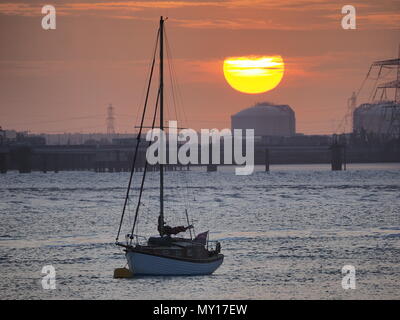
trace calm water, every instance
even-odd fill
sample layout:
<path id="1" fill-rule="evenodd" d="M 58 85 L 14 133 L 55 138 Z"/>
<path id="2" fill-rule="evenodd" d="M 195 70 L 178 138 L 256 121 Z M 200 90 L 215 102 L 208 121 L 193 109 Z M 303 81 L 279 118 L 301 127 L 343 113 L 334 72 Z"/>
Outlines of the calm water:
<path id="1" fill-rule="evenodd" d="M 400 299 L 400 164 L 376 164 L 372 165 L 349 165 L 346 172 L 331 172 L 328 166 L 271 166 L 271 174 L 260 171 L 250 176 L 235 176 L 231 168 L 212 173 L 195 171 L 167 173 L 166 219 L 169 224 L 185 224 L 184 208 L 188 204 L 197 232 L 211 230 L 210 238 L 221 242 L 226 261 L 212 276 L 184 277 L 146 277 L 118 280 L 112 278 L 113 268 L 125 266 L 124 254 L 114 244 L 128 178 L 128 173 L 110 173 L 76 172 L 18 174 L 11 172 L 0 176 L 0 299 L 311 299 L 363 299 Z M 156 233 L 158 182 L 158 173 L 149 173 L 142 213 L 139 220 L 139 231 L 148 236 Z M 56 268 L 57 289 L 43 290 L 41 284 L 41 267 L 51 264 Z M 341 269 L 346 263 L 356 267 L 356 290 L 343 290 Z M 135 197 L 131 198 L 130 210 L 123 233 L 128 233 L 134 210 Z"/>

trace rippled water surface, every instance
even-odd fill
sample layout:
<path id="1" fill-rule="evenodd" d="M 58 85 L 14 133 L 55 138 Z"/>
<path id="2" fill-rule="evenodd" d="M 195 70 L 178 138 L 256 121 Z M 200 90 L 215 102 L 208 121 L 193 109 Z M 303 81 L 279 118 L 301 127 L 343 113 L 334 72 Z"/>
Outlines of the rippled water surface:
<path id="1" fill-rule="evenodd" d="M 186 223 L 184 211 L 187 206 L 197 232 L 210 230 L 210 238 L 221 242 L 226 261 L 212 276 L 182 277 L 144 277 L 129 279 L 112 279 L 113 268 L 125 266 L 124 254 L 114 243 L 126 190 L 128 173 L 69 172 L 20 174 L 11 172 L 0 176 L 0 299 L 336 299 L 383 299 L 400 299 L 400 164 L 348 165 L 348 171 L 331 172 L 326 165 L 303 166 L 271 166 L 271 174 L 259 171 L 249 176 L 236 176 L 230 167 L 210 174 L 201 170 L 166 172 L 166 219 L 169 225 Z M 158 213 L 158 173 L 150 172 L 148 176 L 139 223 L 139 232 L 147 236 L 156 234 L 156 224 Z M 356 267 L 356 290 L 343 290 L 341 267 L 348 264 Z M 41 284 L 43 265 L 53 265 L 56 270 L 56 290 L 43 290 Z M 122 234 L 128 233 L 132 223 L 137 191 L 134 189 Z"/>

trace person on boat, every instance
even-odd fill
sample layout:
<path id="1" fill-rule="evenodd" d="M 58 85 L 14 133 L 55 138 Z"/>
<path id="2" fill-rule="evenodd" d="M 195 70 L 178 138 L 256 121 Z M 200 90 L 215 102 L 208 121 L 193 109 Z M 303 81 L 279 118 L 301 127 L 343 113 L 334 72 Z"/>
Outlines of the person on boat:
<path id="1" fill-rule="evenodd" d="M 165 224 L 165 221 L 164 221 L 162 216 L 160 215 L 158 219 L 158 230 L 160 234 L 160 236 L 164 236 L 164 235 L 168 236 L 175 235 L 181 232 L 184 232 L 188 230 L 193 228 L 193 225 L 190 225 L 186 227 L 184 226 L 180 226 L 172 227 Z"/>

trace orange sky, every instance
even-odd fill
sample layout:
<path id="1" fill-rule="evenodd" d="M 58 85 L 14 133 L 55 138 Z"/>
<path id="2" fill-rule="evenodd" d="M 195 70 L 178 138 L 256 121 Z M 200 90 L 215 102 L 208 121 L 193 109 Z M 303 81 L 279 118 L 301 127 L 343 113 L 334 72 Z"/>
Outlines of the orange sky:
<path id="1" fill-rule="evenodd" d="M 331 133 L 336 131 L 347 110 L 347 100 L 353 91 L 357 91 L 372 61 L 397 57 L 400 40 L 400 0 L 375 1 L 371 0 L 347 1 L 300 0 L 260 1 L 255 0 L 185 1 L 90 1 L 6 1 L 0 2 L 0 125 L 5 129 L 29 130 L 36 133 L 83 132 L 106 132 L 106 108 L 111 101 L 115 107 L 116 118 L 115 125 L 117 132 L 132 132 L 138 108 L 142 105 L 143 90 L 160 15 L 169 16 L 166 27 L 185 114 L 188 121 L 184 125 L 195 129 L 230 127 L 230 115 L 261 100 L 290 105 L 296 113 L 297 131 L 304 133 Z M 224 58 L 231 56 L 270 55 L 281 55 L 285 62 L 285 74 L 280 85 L 272 91 L 257 95 L 249 95 L 233 90 L 225 81 L 222 68 Z M 51 4 L 57 8 L 57 30 L 46 31 L 41 28 L 41 6 Z M 355 5 L 357 12 L 357 30 L 343 30 L 341 26 L 341 7 L 346 4 Z M 167 118 L 174 119 L 174 106 L 169 100 Z"/>

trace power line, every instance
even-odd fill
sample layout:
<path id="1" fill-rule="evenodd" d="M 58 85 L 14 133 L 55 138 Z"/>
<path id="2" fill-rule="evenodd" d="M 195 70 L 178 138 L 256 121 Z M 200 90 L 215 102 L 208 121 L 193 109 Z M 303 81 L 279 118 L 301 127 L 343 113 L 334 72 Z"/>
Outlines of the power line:
<path id="1" fill-rule="evenodd" d="M 54 120 L 44 120 L 31 122 L 15 123 L 8 124 L 8 126 L 14 126 L 27 125 L 44 124 L 51 123 L 64 122 L 70 120 L 75 120 L 94 119 L 98 119 L 104 117 L 101 115 L 91 115 L 93 116 L 74 117 L 66 118 L 62 118 Z"/>

